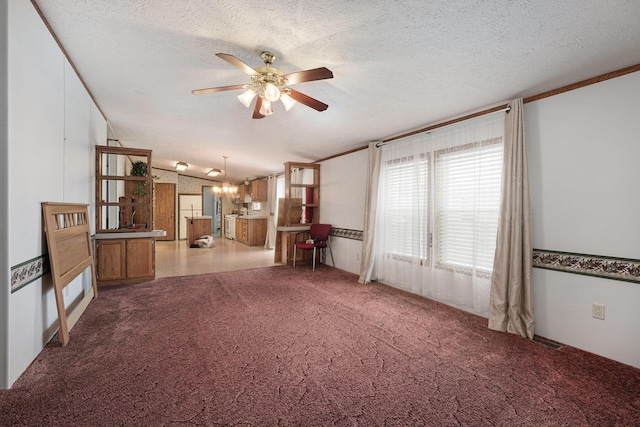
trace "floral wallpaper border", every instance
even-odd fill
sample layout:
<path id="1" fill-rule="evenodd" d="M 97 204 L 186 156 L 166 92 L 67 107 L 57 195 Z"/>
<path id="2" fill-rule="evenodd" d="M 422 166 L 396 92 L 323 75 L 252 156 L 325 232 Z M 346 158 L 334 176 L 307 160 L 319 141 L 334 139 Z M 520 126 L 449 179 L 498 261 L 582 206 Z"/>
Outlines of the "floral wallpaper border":
<path id="1" fill-rule="evenodd" d="M 537 249 L 533 249 L 533 267 L 617 280 L 640 283 L 640 260 L 610 257 Z M 49 273 L 50 269 L 48 253 L 12 267 L 11 272 L 11 293 L 15 292 L 28 284 Z M 339 228 L 332 228 L 331 236 L 339 237 L 363 241 L 363 231 Z"/>
<path id="2" fill-rule="evenodd" d="M 43 255 L 35 258 L 15 266 L 11 267 L 11 293 L 13 293 L 30 283 L 47 274 L 50 272 L 50 267 L 48 254 Z"/>
<path id="3" fill-rule="evenodd" d="M 332 227 L 330 234 L 331 236 L 347 238 L 347 239 L 358 240 L 363 241 L 363 231 L 359 230 L 354 230 L 348 229 L 338 228 Z"/>
<path id="4" fill-rule="evenodd" d="M 610 279 L 640 283 L 640 260 L 620 258 L 564 252 L 544 250 L 540 249 L 533 249 L 533 267 L 586 275 Z"/>

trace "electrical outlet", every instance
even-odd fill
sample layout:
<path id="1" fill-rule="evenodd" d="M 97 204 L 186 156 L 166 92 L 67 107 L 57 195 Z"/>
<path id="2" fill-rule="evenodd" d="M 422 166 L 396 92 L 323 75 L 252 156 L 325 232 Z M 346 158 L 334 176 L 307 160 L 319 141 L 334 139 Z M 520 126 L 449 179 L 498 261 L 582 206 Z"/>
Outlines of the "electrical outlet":
<path id="1" fill-rule="evenodd" d="M 356 260 L 359 261 L 360 261 L 361 257 L 360 253 L 358 251 L 356 254 Z"/>
<path id="2" fill-rule="evenodd" d="M 606 305 L 602 304 L 593 303 L 592 308 L 592 314 L 593 318 L 602 319 L 600 320 L 605 320 L 605 306 Z"/>

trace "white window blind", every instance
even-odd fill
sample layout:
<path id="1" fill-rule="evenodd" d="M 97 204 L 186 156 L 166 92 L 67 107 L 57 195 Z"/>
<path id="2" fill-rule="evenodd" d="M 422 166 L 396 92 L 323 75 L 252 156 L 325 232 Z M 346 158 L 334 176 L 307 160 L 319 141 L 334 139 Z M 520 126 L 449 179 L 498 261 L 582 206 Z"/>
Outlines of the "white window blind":
<path id="1" fill-rule="evenodd" d="M 422 263 L 428 259 L 429 188 L 429 154 L 417 154 L 391 159 L 384 162 L 383 173 L 384 200 L 383 215 L 385 225 L 384 232 L 385 251 L 387 255 L 397 259 L 409 261 L 418 259 Z"/>
<path id="2" fill-rule="evenodd" d="M 492 272 L 500 204 L 500 193 L 503 150 L 501 137 L 484 141 L 466 144 L 437 151 L 435 157 L 435 174 L 436 196 L 435 217 L 436 267 L 466 272 L 474 268 L 488 273 Z"/>

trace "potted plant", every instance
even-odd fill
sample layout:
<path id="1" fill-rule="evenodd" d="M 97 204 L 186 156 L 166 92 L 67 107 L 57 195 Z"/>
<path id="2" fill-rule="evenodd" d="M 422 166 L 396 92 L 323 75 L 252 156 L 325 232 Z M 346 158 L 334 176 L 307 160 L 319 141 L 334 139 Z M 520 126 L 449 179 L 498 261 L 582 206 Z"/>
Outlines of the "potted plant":
<path id="1" fill-rule="evenodd" d="M 141 161 L 134 161 L 131 166 L 131 171 L 130 176 L 147 177 L 147 162 Z M 136 189 L 133 194 L 134 195 L 143 197 L 147 195 L 148 193 L 146 186 L 146 181 L 139 181 Z"/>

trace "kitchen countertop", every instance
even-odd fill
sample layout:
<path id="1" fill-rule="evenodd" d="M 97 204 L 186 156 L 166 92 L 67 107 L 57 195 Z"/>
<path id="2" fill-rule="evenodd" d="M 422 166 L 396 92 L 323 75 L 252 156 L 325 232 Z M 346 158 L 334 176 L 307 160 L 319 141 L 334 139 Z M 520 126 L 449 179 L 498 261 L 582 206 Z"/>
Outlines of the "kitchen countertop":
<path id="1" fill-rule="evenodd" d="M 267 216 L 249 215 L 238 215 L 237 218 L 240 219 L 247 219 L 251 220 L 252 219 L 264 219 L 268 218 Z"/>
<path id="2" fill-rule="evenodd" d="M 123 239 L 140 238 L 159 237 L 166 236 L 166 230 L 153 230 L 146 232 L 132 232 L 134 231 L 126 232 L 100 233 L 95 234 L 95 240 L 108 239 Z"/>

